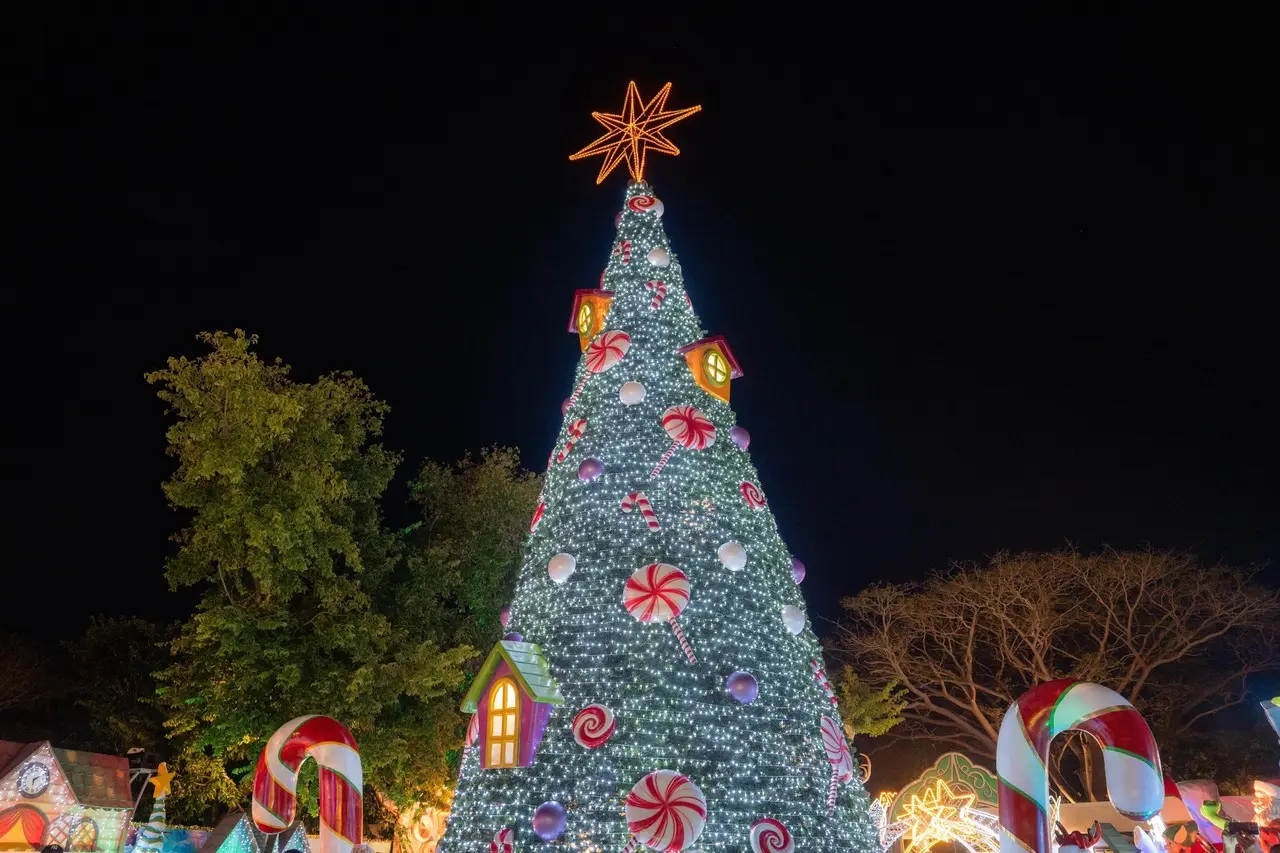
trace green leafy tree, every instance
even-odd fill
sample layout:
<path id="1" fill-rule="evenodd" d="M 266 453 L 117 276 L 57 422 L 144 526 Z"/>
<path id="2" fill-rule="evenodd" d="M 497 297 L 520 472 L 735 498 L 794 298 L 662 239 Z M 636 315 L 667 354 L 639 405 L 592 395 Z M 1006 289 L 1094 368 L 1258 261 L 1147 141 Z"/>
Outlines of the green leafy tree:
<path id="1" fill-rule="evenodd" d="M 171 647 L 173 663 L 159 675 L 168 715 L 165 724 L 179 752 L 178 769 L 188 777 L 174 799 L 187 808 L 199 801 L 237 805 L 247 793 L 257 752 L 277 726 L 302 713 L 326 713 L 348 724 L 361 744 L 368 790 L 411 796 L 413 760 L 436 761 L 435 745 L 447 724 L 431 715 L 436 699 L 456 695 L 464 677 L 463 664 L 476 653 L 467 646 L 442 647 L 430 631 L 411 626 L 419 614 L 380 612 L 374 605 L 394 576 L 404 545 L 383 528 L 378 503 L 400 459 L 377 442 L 388 407 L 351 373 L 332 373 L 310 383 L 293 380 L 280 360 L 264 361 L 252 349 L 257 339 L 238 331 L 200 334 L 209 351 L 197 358 L 177 357 L 146 377 L 177 421 L 167 431 L 168 449 L 179 465 L 163 490 L 174 508 L 186 513 L 187 524 L 173 537 L 179 548 L 165 568 L 171 587 L 198 586 L 205 590 L 195 614 L 183 624 Z"/>
<path id="2" fill-rule="evenodd" d="M 882 736 L 904 721 L 903 712 L 908 705 L 905 689 L 892 681 L 875 688 L 861 679 L 851 666 L 845 665 L 840 676 L 834 685 L 840 701 L 840 708 L 847 732 L 872 737 Z"/>

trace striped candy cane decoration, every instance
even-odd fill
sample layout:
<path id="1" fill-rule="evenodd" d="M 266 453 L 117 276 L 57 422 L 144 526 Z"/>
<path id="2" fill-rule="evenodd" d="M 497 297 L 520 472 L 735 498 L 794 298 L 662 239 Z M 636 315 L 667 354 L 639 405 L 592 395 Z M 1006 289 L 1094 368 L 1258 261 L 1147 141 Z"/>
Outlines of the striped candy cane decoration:
<path id="1" fill-rule="evenodd" d="M 674 616 L 668 621 L 677 639 L 679 645 L 686 655 L 687 659 L 690 664 L 696 664 L 697 660 L 691 646 L 686 637 L 682 629 L 679 624 Z"/>
<path id="2" fill-rule="evenodd" d="M 654 280 L 650 280 L 645 283 L 646 288 L 655 291 L 649 307 L 653 310 L 659 310 L 665 297 L 667 292 L 667 286 L 665 282 Z"/>
<path id="3" fill-rule="evenodd" d="M 815 659 L 811 661 L 811 668 L 815 678 L 819 685 L 827 696 L 833 707 L 837 706 L 838 701 L 826 675 L 825 671 L 820 661 Z"/>
<path id="4" fill-rule="evenodd" d="M 362 792 L 362 766 L 355 740 L 345 726 L 330 717 L 310 715 L 297 718 L 284 725 L 272 735 L 259 758 L 253 784 L 252 816 L 258 829 L 269 834 L 280 833 L 293 822 L 296 809 L 296 788 L 298 768 L 310 756 L 319 766 L 320 835 L 317 853 L 351 853 L 353 847 L 362 842 L 363 809 Z"/>
<path id="5" fill-rule="evenodd" d="M 1123 815 L 1138 822 L 1158 813 L 1163 804 L 1165 789 L 1158 748 L 1146 720 L 1124 697 L 1105 686 L 1065 678 L 1038 686 L 1024 693 L 1004 715 L 997 743 L 997 774 L 999 778 L 1000 853 L 1053 853 L 1048 816 L 1049 785 L 1046 763 L 1052 738 L 1066 730 L 1090 733 L 1103 748 L 1105 774 L 1110 802 Z"/>
<path id="6" fill-rule="evenodd" d="M 660 530 L 660 524 L 647 496 L 642 492 L 633 492 L 626 496 L 621 503 L 621 510 L 625 513 L 631 513 L 637 506 L 650 531 Z"/>
<path id="7" fill-rule="evenodd" d="M 569 425 L 568 430 L 568 438 L 565 447 L 556 454 L 555 459 L 557 463 L 562 463 L 571 452 L 575 444 L 582 436 L 585 430 L 587 423 L 586 419 L 578 419 Z"/>
<path id="8" fill-rule="evenodd" d="M 620 255 L 624 264 L 630 264 L 632 244 L 629 240 L 621 240 L 614 253 Z"/>

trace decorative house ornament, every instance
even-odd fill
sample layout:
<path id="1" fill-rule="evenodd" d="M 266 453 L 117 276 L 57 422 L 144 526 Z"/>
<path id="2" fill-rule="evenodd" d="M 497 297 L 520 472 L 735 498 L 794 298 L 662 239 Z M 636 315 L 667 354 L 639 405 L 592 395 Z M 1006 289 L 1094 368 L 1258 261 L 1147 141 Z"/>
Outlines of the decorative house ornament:
<path id="1" fill-rule="evenodd" d="M 580 289 L 575 292 L 572 311 L 568 327 L 569 332 L 578 333 L 581 350 L 585 351 L 594 337 L 603 330 L 614 295 L 613 291 L 597 289 Z"/>
<path id="2" fill-rule="evenodd" d="M 553 706 L 563 704 L 564 699 L 539 646 L 529 643 L 503 640 L 496 644 L 482 666 L 460 707 L 464 713 L 477 713 L 479 717 L 479 741 L 481 765 L 485 770 L 533 765 L 538 745 L 545 731 Z"/>
<path id="3" fill-rule="evenodd" d="M 689 368 L 696 382 L 702 389 L 723 402 L 728 403 L 730 398 L 730 384 L 732 379 L 739 378 L 743 375 L 741 368 L 723 336 L 711 336 L 679 348 L 678 352 L 684 355 Z"/>

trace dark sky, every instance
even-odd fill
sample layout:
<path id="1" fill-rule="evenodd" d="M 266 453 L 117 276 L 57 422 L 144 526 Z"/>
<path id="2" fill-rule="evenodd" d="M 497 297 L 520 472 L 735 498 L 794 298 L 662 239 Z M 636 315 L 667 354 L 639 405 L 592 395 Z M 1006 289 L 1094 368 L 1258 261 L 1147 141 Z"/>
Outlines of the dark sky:
<path id="1" fill-rule="evenodd" d="M 386 441 L 406 454 L 406 470 L 492 443 L 514 444 L 538 468 L 553 441 L 579 349 L 564 328 L 574 288 L 594 286 L 611 244 L 624 178 L 594 186 L 596 165 L 566 158 L 598 133 L 590 110 L 617 111 L 629 78 L 646 94 L 673 80 L 672 108 L 701 103 L 705 111 L 670 131 L 683 156 L 651 159 L 649 170 L 704 326 L 728 337 L 745 370 L 733 397 L 787 544 L 809 564 L 808 599 L 817 616 L 836 617 L 838 595 L 1004 549 L 1151 545 L 1196 549 L 1208 560 L 1271 561 L 1280 553 L 1280 503 L 1274 419 L 1276 323 L 1274 107 L 1261 20 L 1157 14 L 940 19 L 916 8 L 911 19 L 786 20 L 781 6 L 751 25 L 729 11 L 705 20 L 662 20 L 658 5 L 557 21 L 550 11 L 517 22 L 486 6 L 469 19 L 367 14 L 359 19 L 262 12 L 253 17 L 108 17 L 47 6 L 49 17 L 10 32 L 4 170 L 16 177 L 4 285 L 6 393 L 2 504 L 6 596 L 56 597 L 32 631 L 71 635 L 93 611 L 178 616 L 184 599 L 166 593 L 161 567 L 177 517 L 164 506 L 163 408 L 141 376 L 173 353 L 198 354 L 195 331 L 244 327 L 306 379 L 332 369 L 353 369 L 392 405 Z M 386 501 L 392 521 L 407 516 L 401 481 Z"/>

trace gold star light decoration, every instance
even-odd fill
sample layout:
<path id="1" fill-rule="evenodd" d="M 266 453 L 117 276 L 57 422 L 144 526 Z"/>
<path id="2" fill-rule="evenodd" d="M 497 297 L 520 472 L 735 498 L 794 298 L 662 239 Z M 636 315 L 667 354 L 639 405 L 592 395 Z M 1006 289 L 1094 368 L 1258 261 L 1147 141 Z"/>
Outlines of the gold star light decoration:
<path id="1" fill-rule="evenodd" d="M 155 799 L 160 799 L 166 797 L 170 791 L 172 781 L 176 774 L 172 772 L 168 769 L 167 763 L 161 763 L 150 781 L 155 787 Z"/>
<path id="2" fill-rule="evenodd" d="M 601 154 L 605 156 L 595 183 L 601 184 L 618 164 L 625 160 L 632 179 L 638 182 L 643 179 L 646 154 L 649 150 L 675 156 L 680 150 L 661 134 L 664 129 L 701 110 L 701 105 L 672 111 L 665 110 L 665 106 L 672 84 L 668 82 L 647 104 L 643 103 L 634 80 L 628 85 L 622 113 L 618 114 L 593 112 L 592 116 L 607 129 L 606 133 L 569 157 L 571 161 Z"/>
<path id="3" fill-rule="evenodd" d="M 938 779 L 931 788 L 926 789 L 922 794 L 913 794 L 909 802 L 903 805 L 898 816 L 900 820 L 910 822 L 905 838 L 904 853 L 927 853 L 935 844 L 951 842 L 959 843 L 972 853 L 995 853 L 998 849 L 998 836 L 984 821 L 975 820 L 972 811 L 977 794 L 954 790 L 944 779 Z"/>

